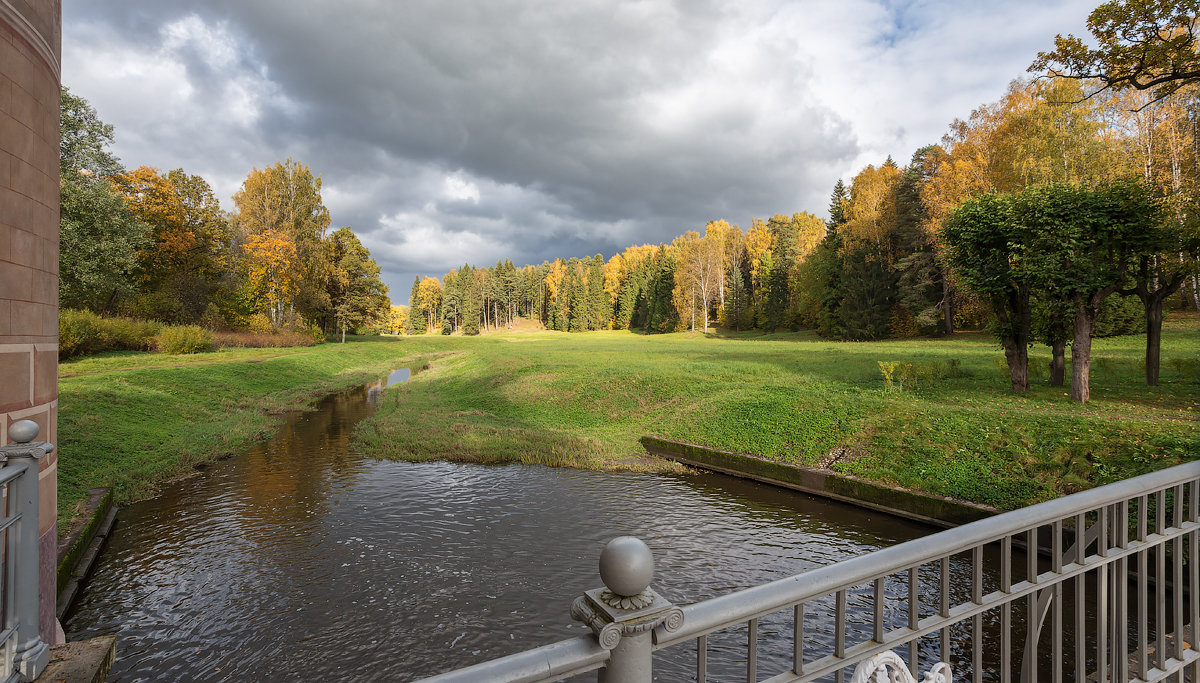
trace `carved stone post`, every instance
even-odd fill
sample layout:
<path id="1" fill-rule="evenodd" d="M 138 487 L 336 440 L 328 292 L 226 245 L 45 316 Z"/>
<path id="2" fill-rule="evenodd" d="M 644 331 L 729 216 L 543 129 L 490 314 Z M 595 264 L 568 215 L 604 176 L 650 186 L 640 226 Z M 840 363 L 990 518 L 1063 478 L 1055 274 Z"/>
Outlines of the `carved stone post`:
<path id="1" fill-rule="evenodd" d="M 667 631 L 677 631 L 683 625 L 683 612 L 649 587 L 653 576 L 654 566 L 652 553 L 645 543 L 634 537 L 617 537 L 609 542 L 601 553 L 599 564 L 601 579 L 606 587 L 589 590 L 574 601 L 571 612 L 573 618 L 586 624 L 593 630 L 601 646 L 612 651 L 609 662 L 598 674 L 598 683 L 649 683 L 652 678 L 652 631 L 661 623 Z"/>
<path id="2" fill-rule="evenodd" d="M 0 456 L 14 465 L 25 463 L 25 472 L 8 484 L 9 514 L 15 509 L 19 517 L 18 529 L 8 531 L 4 550 L 6 563 L 11 563 L 11 569 L 5 578 L 11 582 L 5 599 L 14 601 L 11 614 L 15 616 L 16 644 L 13 667 L 23 680 L 31 681 L 47 666 L 49 654 L 48 647 L 39 634 L 39 582 L 38 503 L 39 473 L 38 460 L 54 450 L 53 444 L 34 441 L 39 431 L 38 423 L 28 420 L 22 420 L 9 425 L 8 436 L 15 443 L 0 447 Z"/>

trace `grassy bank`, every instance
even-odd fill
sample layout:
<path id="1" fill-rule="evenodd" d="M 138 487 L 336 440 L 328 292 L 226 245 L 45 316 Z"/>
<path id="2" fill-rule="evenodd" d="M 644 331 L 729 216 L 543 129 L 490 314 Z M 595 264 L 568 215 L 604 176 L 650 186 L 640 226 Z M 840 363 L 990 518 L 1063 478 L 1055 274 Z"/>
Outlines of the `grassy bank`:
<path id="1" fill-rule="evenodd" d="M 992 339 L 976 333 L 947 339 L 852 343 L 832 343 L 806 333 L 771 335 L 638 335 L 627 332 L 571 334 L 547 332 L 498 334 L 476 338 L 421 336 L 405 340 L 416 352 L 452 352 L 407 384 L 390 391 L 376 415 L 361 424 L 355 438 L 372 452 L 392 458 L 561 464 L 600 468 L 660 468 L 666 465 L 645 459 L 637 439 L 648 433 L 847 473 L 1010 509 L 1200 456 L 1200 319 L 1187 317 L 1168 322 L 1164 333 L 1162 387 L 1144 387 L 1140 368 L 1144 337 L 1096 340 L 1092 370 L 1092 402 L 1082 406 L 1068 401 L 1067 389 L 1044 386 L 1048 351 L 1035 347 L 1030 356 L 1036 386 L 1023 396 L 1010 392 L 1001 351 Z M 916 382 L 886 384 L 878 363 L 910 363 Z"/>
<path id="2" fill-rule="evenodd" d="M 249 442 L 272 433 L 276 413 L 302 408 L 314 398 L 375 379 L 400 364 L 412 347 L 399 340 L 377 338 L 305 348 L 250 348 L 179 356 L 134 352 L 113 352 L 59 364 L 59 524 L 67 524 L 91 487 L 113 486 L 119 503 L 150 494 L 157 483 L 191 472 L 197 463 L 244 449 Z"/>

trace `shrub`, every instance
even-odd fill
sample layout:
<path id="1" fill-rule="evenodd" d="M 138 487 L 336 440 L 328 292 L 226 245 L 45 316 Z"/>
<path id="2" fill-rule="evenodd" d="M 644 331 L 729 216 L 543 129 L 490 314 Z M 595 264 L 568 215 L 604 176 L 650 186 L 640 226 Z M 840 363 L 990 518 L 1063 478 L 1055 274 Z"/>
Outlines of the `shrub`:
<path id="1" fill-rule="evenodd" d="M 184 326 L 164 326 L 155 339 L 155 346 L 159 352 L 172 354 L 197 353 L 212 350 L 214 346 L 214 339 L 211 333 L 196 325 L 188 325 Z"/>
<path id="2" fill-rule="evenodd" d="M 72 309 L 62 309 L 59 313 L 59 354 L 61 358 L 68 358 L 97 352 L 101 345 L 100 333 L 101 321 L 99 316 L 89 311 Z"/>
<path id="3" fill-rule="evenodd" d="M 155 346 L 155 338 L 163 327 L 161 323 L 153 321 L 137 320 L 129 318 L 109 318 L 101 320 L 101 326 L 100 335 L 102 350 L 139 350 L 146 351 L 153 350 Z"/>
<path id="4" fill-rule="evenodd" d="M 319 343 L 311 334 L 284 331 L 279 333 L 259 334 L 251 332 L 215 332 L 212 336 L 216 346 L 222 348 L 266 348 L 312 346 Z M 323 334 L 320 341 L 324 341 Z"/>
<path id="5" fill-rule="evenodd" d="M 251 333 L 260 334 L 270 334 L 274 332 L 274 327 L 269 318 L 264 313 L 256 313 L 248 317 L 248 328 Z"/>

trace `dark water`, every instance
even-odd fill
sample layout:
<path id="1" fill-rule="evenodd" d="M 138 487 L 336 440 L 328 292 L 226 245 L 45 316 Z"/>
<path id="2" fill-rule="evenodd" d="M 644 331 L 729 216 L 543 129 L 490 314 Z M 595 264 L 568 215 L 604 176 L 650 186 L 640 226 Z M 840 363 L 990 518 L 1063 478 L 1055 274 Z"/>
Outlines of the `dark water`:
<path id="1" fill-rule="evenodd" d="M 533 466 L 489 466 L 379 461 L 347 447 L 352 427 L 377 401 L 383 384 L 327 399 L 316 411 L 291 417 L 275 438 L 196 477 L 168 486 L 159 497 L 123 508 L 112 538 L 65 629 L 72 640 L 103 634 L 118 635 L 118 659 L 109 680 L 409 680 L 587 632 L 569 619 L 572 598 L 600 584 L 595 564 L 605 541 L 617 535 L 638 535 L 656 552 L 656 589 L 680 605 L 785 576 L 932 532 L 929 528 L 873 512 L 721 475 L 674 476 L 591 472 Z M 763 620 L 764 669 L 791 649 L 783 620 Z M 657 654 L 662 680 L 682 679 L 694 653 L 685 646 Z M 744 632 L 710 640 L 713 660 L 744 658 Z"/>

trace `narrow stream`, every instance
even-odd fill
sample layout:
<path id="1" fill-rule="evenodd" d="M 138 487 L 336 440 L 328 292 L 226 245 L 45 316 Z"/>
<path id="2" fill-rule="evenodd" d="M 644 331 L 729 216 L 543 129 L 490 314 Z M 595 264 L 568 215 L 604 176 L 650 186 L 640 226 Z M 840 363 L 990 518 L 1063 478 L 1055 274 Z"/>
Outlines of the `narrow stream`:
<path id="1" fill-rule="evenodd" d="M 334 680 L 409 680 L 587 632 L 568 617 L 572 599 L 599 584 L 596 561 L 606 540 L 625 533 L 643 538 L 656 553 L 656 590 L 680 605 L 775 579 L 930 533 L 933 529 L 878 513 L 718 474 L 670 475 L 592 472 L 534 466 L 492 466 L 382 461 L 348 447 L 353 425 L 372 411 L 387 383 L 407 380 L 406 369 L 379 383 L 325 399 L 316 410 L 290 417 L 274 438 L 195 477 L 166 486 L 159 497 L 124 507 L 108 545 L 65 628 L 71 641 L 108 633 L 118 635 L 118 657 L 109 681 Z M 790 652 L 790 624 L 767 618 L 760 627 L 764 671 Z M 710 640 L 714 673 L 738 671 L 745 633 Z M 655 664 L 662 680 L 685 680 L 694 654 L 689 648 L 674 648 L 659 654 Z"/>

